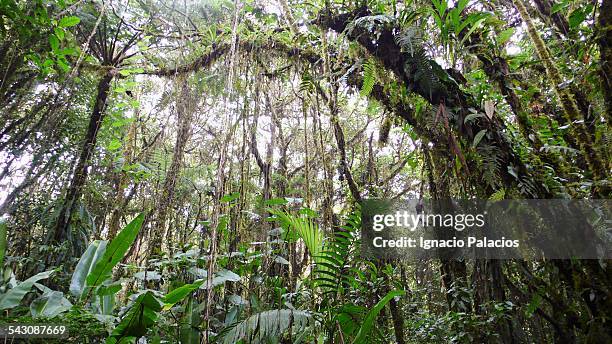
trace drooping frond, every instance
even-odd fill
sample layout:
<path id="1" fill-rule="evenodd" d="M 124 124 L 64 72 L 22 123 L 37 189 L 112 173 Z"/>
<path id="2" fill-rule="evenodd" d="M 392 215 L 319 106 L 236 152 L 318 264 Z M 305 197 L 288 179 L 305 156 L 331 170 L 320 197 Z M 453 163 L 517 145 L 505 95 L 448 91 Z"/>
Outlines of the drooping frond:
<path id="1" fill-rule="evenodd" d="M 286 309 L 280 309 L 261 312 L 253 315 L 241 322 L 236 323 L 228 328 L 217 336 L 217 343 L 230 344 L 236 343 L 242 340 L 245 342 L 255 344 L 264 342 L 268 339 L 277 339 L 281 337 L 288 331 L 292 333 L 304 333 L 313 324 L 312 315 L 305 311 Z"/>
<path id="2" fill-rule="evenodd" d="M 396 44 L 398 44 L 402 50 L 402 51 L 407 52 L 412 56 L 414 56 L 414 51 L 420 48 L 422 43 L 422 39 L 420 35 L 415 27 L 409 27 L 401 32 L 397 35 L 395 37 Z"/>
<path id="3" fill-rule="evenodd" d="M 303 239 L 305 244 L 316 263 L 323 246 L 323 241 L 324 235 L 315 222 L 311 218 L 294 216 L 283 211 L 279 211 L 273 210 L 271 213 L 276 216 L 284 227 L 290 231 L 295 231 L 299 238 Z"/>
<path id="4" fill-rule="evenodd" d="M 443 86 L 439 79 L 440 77 L 436 72 L 440 72 L 435 69 L 440 67 L 429 58 L 425 49 L 424 50 L 422 39 L 416 28 L 410 27 L 395 36 L 395 42 L 404 54 L 404 60 L 403 71 L 408 78 L 413 80 L 415 87 L 420 88 L 420 95 L 427 95 L 432 99 L 432 94 L 439 91 Z"/>

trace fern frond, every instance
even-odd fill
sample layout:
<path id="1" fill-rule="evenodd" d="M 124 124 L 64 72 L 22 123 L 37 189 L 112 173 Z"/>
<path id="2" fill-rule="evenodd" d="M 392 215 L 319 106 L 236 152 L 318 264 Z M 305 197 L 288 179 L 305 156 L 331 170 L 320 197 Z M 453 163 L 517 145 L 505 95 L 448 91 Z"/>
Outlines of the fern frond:
<path id="1" fill-rule="evenodd" d="M 395 36 L 395 40 L 396 44 L 400 47 L 403 52 L 409 52 L 410 56 L 414 56 L 416 50 L 421 47 L 422 43 L 422 39 L 417 29 L 413 27 L 409 27 L 401 32 Z"/>
<path id="2" fill-rule="evenodd" d="M 362 87 L 360 93 L 363 97 L 367 97 L 371 92 L 375 84 L 376 70 L 376 65 L 375 61 L 370 57 L 363 65 L 363 75 L 364 73 Z"/>
<path id="3" fill-rule="evenodd" d="M 494 201 L 500 201 L 504 199 L 505 197 L 505 188 L 504 190 L 503 188 L 498 190 L 491 195 L 489 196 L 489 200 Z"/>
<path id="4" fill-rule="evenodd" d="M 313 93 L 315 89 L 315 83 L 313 78 L 309 73 L 305 72 L 302 76 L 300 83 L 299 91 L 304 95 L 309 95 Z"/>
<path id="5" fill-rule="evenodd" d="M 346 279 L 350 258 L 357 248 L 357 232 L 361 225 L 361 214 L 358 207 L 354 212 L 345 218 L 346 224 L 336 231 L 332 239 L 327 241 L 324 248 L 319 256 L 319 261 L 315 268 L 315 282 L 321 289 L 324 294 L 334 293 L 337 292 L 338 288 L 349 283 Z"/>
<path id="6" fill-rule="evenodd" d="M 482 159 L 482 163 L 483 179 L 486 183 L 494 189 L 499 189 L 501 185 L 500 172 L 502 164 L 502 160 L 501 152 L 498 147 L 486 144 L 482 144 L 478 146 L 477 150 Z"/>
<path id="7" fill-rule="evenodd" d="M 538 197 L 537 196 L 537 190 L 533 182 L 527 178 L 522 176 L 519 180 L 518 184 L 518 188 L 521 193 L 522 194 L 530 198 Z"/>

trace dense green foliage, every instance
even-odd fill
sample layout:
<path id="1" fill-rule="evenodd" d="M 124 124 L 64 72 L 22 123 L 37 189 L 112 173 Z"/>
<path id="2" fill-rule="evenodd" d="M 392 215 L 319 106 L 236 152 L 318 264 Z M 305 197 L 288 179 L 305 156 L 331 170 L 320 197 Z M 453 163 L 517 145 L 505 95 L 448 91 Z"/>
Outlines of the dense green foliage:
<path id="1" fill-rule="evenodd" d="M 356 343 L 612 343 L 612 282 L 608 260 L 439 260 L 400 262 L 368 260 L 360 255 L 361 200 L 368 198 L 501 199 L 528 198 L 611 198 L 612 1 L 562 0 L 411 0 L 327 1 L 261 0 L 148 1 L 0 0 L 0 323 L 63 323 L 68 327 L 69 339 L 34 339 L 30 342 L 117 343 Z"/>

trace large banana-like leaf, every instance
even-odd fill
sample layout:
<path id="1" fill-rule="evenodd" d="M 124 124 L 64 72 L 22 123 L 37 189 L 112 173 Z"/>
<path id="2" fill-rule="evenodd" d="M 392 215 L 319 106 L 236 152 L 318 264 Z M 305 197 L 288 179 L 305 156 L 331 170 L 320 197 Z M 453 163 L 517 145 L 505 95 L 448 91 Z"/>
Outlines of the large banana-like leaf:
<path id="1" fill-rule="evenodd" d="M 81 257 L 72 276 L 69 289 L 70 293 L 77 297 L 81 298 L 86 286 L 86 279 L 97 263 L 103 256 L 108 242 L 97 240 L 91 243 Z"/>
<path id="2" fill-rule="evenodd" d="M 43 272 L 29 278 L 22 282 L 18 284 L 13 288 L 4 294 L 0 295 L 0 310 L 9 309 L 18 306 L 23 298 L 31 289 L 34 284 L 40 280 L 49 278 L 53 272 L 52 270 Z"/>
<path id="3" fill-rule="evenodd" d="M 171 308 L 177 303 L 181 301 L 188 296 L 194 291 L 198 289 L 204 282 L 204 280 L 199 280 L 191 284 L 186 284 L 180 287 L 173 290 L 166 295 L 163 300 L 164 304 L 164 310 L 167 310 Z"/>
<path id="4" fill-rule="evenodd" d="M 121 261 L 136 238 L 144 220 L 144 214 L 140 214 L 127 225 L 107 246 L 103 256 L 95 265 L 92 271 L 87 275 L 86 282 L 87 293 L 82 293 L 89 296 L 91 289 L 98 287 L 107 279 L 111 276 L 112 269 Z"/>
<path id="5" fill-rule="evenodd" d="M 72 305 L 69 300 L 65 298 L 63 293 L 58 291 L 49 291 L 44 293 L 41 297 L 33 301 L 30 305 L 30 310 L 33 318 L 37 318 L 41 317 L 48 318 L 52 318 L 70 309 Z"/>
<path id="6" fill-rule="evenodd" d="M 186 284 L 173 290 L 166 295 L 163 300 L 164 303 L 163 310 L 171 309 L 175 304 L 182 301 L 189 296 L 189 298 L 185 306 L 184 314 L 181 319 L 179 333 L 180 331 L 180 341 L 184 344 L 200 344 L 200 333 L 197 327 L 200 322 L 199 310 L 194 305 L 194 300 L 192 296 L 192 293 L 200 288 L 205 281 L 202 279 L 190 284 Z"/>
<path id="7" fill-rule="evenodd" d="M 226 282 L 237 282 L 241 280 L 241 277 L 233 271 L 224 269 L 219 271 L 215 273 L 212 281 L 212 285 L 209 284 L 208 281 L 199 288 L 203 289 L 208 289 L 213 288 Z"/>
<path id="8" fill-rule="evenodd" d="M 106 339 L 106 344 L 120 344 L 135 343 L 141 337 L 147 334 L 148 330 L 156 324 L 159 313 L 162 308 L 162 303 L 151 291 L 147 291 L 139 295 L 122 318 L 120 322 L 112 332 L 110 337 Z"/>

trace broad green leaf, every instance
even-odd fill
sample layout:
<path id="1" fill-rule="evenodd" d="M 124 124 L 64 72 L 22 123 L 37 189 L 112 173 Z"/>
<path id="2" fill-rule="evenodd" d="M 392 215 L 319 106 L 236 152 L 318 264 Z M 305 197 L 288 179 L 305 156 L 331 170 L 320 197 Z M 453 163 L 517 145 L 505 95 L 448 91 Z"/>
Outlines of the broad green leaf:
<path id="1" fill-rule="evenodd" d="M 155 271 L 141 271 L 134 274 L 134 277 L 142 281 L 144 280 L 149 281 L 157 280 L 161 280 L 162 276 L 159 272 Z"/>
<path id="2" fill-rule="evenodd" d="M 392 298 L 404 295 L 406 292 L 399 290 L 389 292 L 383 299 L 382 299 L 369 311 L 361 325 L 353 344 L 362 343 L 367 343 L 367 339 L 369 335 L 375 320 L 380 312 Z"/>
<path id="3" fill-rule="evenodd" d="M 583 8 L 578 8 L 571 13 L 568 20 L 570 28 L 575 28 L 577 27 L 586 19 L 587 15 Z"/>
<path id="4" fill-rule="evenodd" d="M 70 69 L 70 67 L 66 59 L 58 55 L 57 64 L 64 72 L 68 72 Z"/>
<path id="5" fill-rule="evenodd" d="M 113 295 L 120 291 L 122 287 L 122 285 L 120 281 L 116 282 L 114 282 L 107 285 L 103 285 L 99 287 L 96 293 L 99 296 L 104 296 Z"/>
<path id="6" fill-rule="evenodd" d="M 113 288 L 106 289 L 105 286 L 101 286 L 98 291 L 102 290 L 101 293 L 106 295 L 97 295 L 95 303 L 100 313 L 98 314 L 107 315 L 112 315 L 115 307 L 116 301 L 115 294 L 111 292 Z"/>
<path id="7" fill-rule="evenodd" d="M 214 275 L 213 282 L 213 286 L 216 286 L 226 282 L 236 282 L 241 280 L 240 276 L 234 272 L 230 270 L 222 270 L 218 272 Z"/>
<path id="8" fill-rule="evenodd" d="M 136 238 L 144 220 L 144 214 L 142 213 L 130 222 L 107 246 L 103 256 L 96 264 L 93 269 L 88 275 L 86 279 L 86 288 L 95 288 L 101 285 L 106 279 L 110 277 L 113 268 L 121 261 Z"/>
<path id="9" fill-rule="evenodd" d="M 457 3 L 456 9 L 458 13 L 462 12 L 469 2 L 469 0 L 459 0 Z"/>
<path id="10" fill-rule="evenodd" d="M 290 262 L 286 259 L 284 257 L 276 255 L 273 262 L 285 265 L 290 265 Z"/>
<path id="11" fill-rule="evenodd" d="M 69 17 L 65 17 L 60 20 L 59 25 L 61 27 L 71 27 L 76 25 L 80 23 L 80 19 L 78 17 L 74 16 L 67 16 Z"/>
<path id="12" fill-rule="evenodd" d="M 236 192 L 226 195 L 224 195 L 220 200 L 220 202 L 227 203 L 237 199 L 240 195 L 240 193 Z"/>
<path id="13" fill-rule="evenodd" d="M 80 298 L 85 290 L 86 280 L 87 277 L 91 272 L 96 264 L 103 256 L 108 242 L 97 240 L 91 243 L 81 257 L 73 273 L 69 289 L 70 293 L 75 296 Z"/>
<path id="14" fill-rule="evenodd" d="M 108 144 L 107 149 L 111 151 L 114 151 L 120 148 L 122 144 L 120 140 L 116 139 L 114 139 Z"/>
<path id="15" fill-rule="evenodd" d="M 486 116 L 485 115 L 481 113 L 471 113 L 464 118 L 464 123 L 466 124 L 474 119 L 482 117 Z"/>
<path id="16" fill-rule="evenodd" d="M 569 5 L 567 1 L 562 1 L 564 2 L 557 3 L 552 6 L 551 11 L 551 15 L 556 13 L 564 9 Z"/>
<path id="17" fill-rule="evenodd" d="M 213 288 L 226 282 L 236 282 L 241 280 L 240 276 L 234 272 L 230 270 L 223 270 L 216 272 L 212 281 L 212 286 Z M 201 289 L 210 289 L 210 287 L 208 283 L 207 283 L 200 286 Z"/>
<path id="18" fill-rule="evenodd" d="M 460 42 L 460 45 L 463 45 L 465 42 L 478 27 L 483 22 L 492 14 L 489 13 L 477 13 L 479 14 L 474 14 L 474 21 L 470 28 L 466 34 L 462 39 Z M 470 17 L 472 16 L 471 14 Z"/>
<path id="19" fill-rule="evenodd" d="M 288 201 L 284 198 L 273 198 L 268 200 L 267 200 L 263 203 L 267 206 L 280 205 L 284 205 L 288 203 Z"/>
<path id="20" fill-rule="evenodd" d="M 343 332 L 348 335 L 353 336 L 359 329 L 359 323 L 354 320 L 356 319 L 360 319 L 362 315 L 366 313 L 367 308 L 353 304 L 343 304 L 337 311 L 337 313 L 335 316 Z"/>
<path id="21" fill-rule="evenodd" d="M 60 44 L 59 39 L 53 34 L 49 36 L 49 43 L 51 48 L 54 52 L 58 50 L 59 50 Z"/>
<path id="22" fill-rule="evenodd" d="M 128 75 L 143 73 L 144 71 L 144 69 L 140 68 L 127 68 L 119 71 L 120 75 L 125 76 L 130 76 Z"/>
<path id="23" fill-rule="evenodd" d="M 41 317 L 48 318 L 52 318 L 70 309 L 72 305 L 69 300 L 65 298 L 62 292 L 56 291 L 50 291 L 45 293 L 39 298 L 33 301 L 30 306 L 32 317 L 37 318 Z"/>
<path id="24" fill-rule="evenodd" d="M 61 28 L 55 28 L 54 31 L 55 34 L 60 41 L 64 39 L 65 35 L 65 31 Z"/>
<path id="25" fill-rule="evenodd" d="M 60 54 L 65 56 L 66 55 L 78 56 L 79 53 L 78 53 L 77 49 L 70 47 L 66 48 L 64 48 L 59 51 Z"/>
<path id="26" fill-rule="evenodd" d="M 49 278 L 53 272 L 53 270 L 43 272 L 31 277 L 20 283 L 16 286 L 4 294 L 0 295 L 0 310 L 10 309 L 15 307 L 19 305 L 24 296 L 29 292 L 34 284 L 40 280 Z"/>
<path id="27" fill-rule="evenodd" d="M 436 9 L 439 16 L 441 18 L 443 17 L 446 11 L 447 7 L 447 1 L 445 0 L 432 0 L 432 3 Z"/>
<path id="28" fill-rule="evenodd" d="M 501 32 L 497 35 L 497 40 L 498 44 L 502 45 L 508 41 L 514 34 L 515 33 L 515 29 L 514 28 L 510 28 Z"/>
<path id="29" fill-rule="evenodd" d="M 163 310 L 167 310 L 173 307 L 177 303 L 181 301 L 186 297 L 190 295 L 193 291 L 197 290 L 204 283 L 203 279 L 195 282 L 191 284 L 186 284 L 180 287 L 173 290 L 165 296 L 163 300 L 164 304 Z"/>
<path id="30" fill-rule="evenodd" d="M 156 324 L 159 313 L 162 308 L 162 304 L 158 298 L 154 295 L 152 291 L 147 291 L 139 295 L 106 341 L 107 344 L 126 343 L 134 343 L 141 337 L 147 334 L 148 330 Z"/>
<path id="31" fill-rule="evenodd" d="M 482 139 L 486 133 L 487 131 L 486 129 L 482 129 L 475 135 L 474 140 L 472 144 L 472 147 L 477 147 L 479 143 Z"/>
<path id="32" fill-rule="evenodd" d="M 538 294 L 536 293 L 532 298 L 528 305 L 527 306 L 525 313 L 528 317 L 531 317 L 539 307 L 542 301 L 542 297 Z"/>

